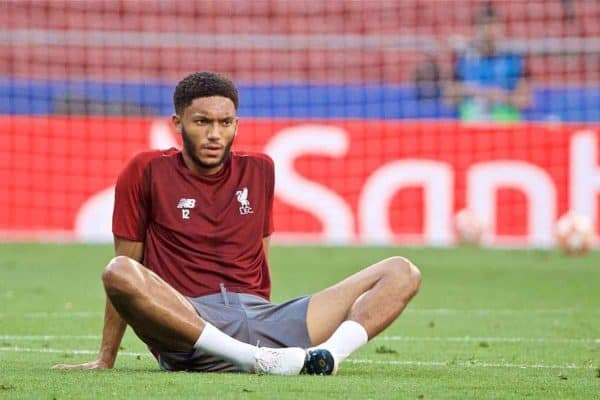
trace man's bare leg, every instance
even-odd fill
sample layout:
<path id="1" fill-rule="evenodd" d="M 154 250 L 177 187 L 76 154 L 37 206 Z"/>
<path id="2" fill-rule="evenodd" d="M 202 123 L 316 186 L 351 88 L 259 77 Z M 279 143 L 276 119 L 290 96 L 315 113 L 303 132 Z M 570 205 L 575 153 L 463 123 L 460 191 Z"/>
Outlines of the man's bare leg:
<path id="1" fill-rule="evenodd" d="M 390 325 L 400 314 L 419 289 L 421 279 L 419 270 L 409 261 L 402 257 L 392 257 L 381 261 L 312 296 L 307 313 L 307 325 L 310 338 L 313 345 L 326 348 L 332 352 L 337 364 L 344 360 L 350 353 Z"/>
<path id="2" fill-rule="evenodd" d="M 186 298 L 155 274 L 131 258 L 121 256 L 113 258 L 103 273 L 102 278 L 107 295 L 115 308 L 121 316 L 134 330 L 143 341 L 159 351 L 176 350 L 186 351 L 191 349 L 205 326 L 205 322 L 198 314 Z"/>
<path id="3" fill-rule="evenodd" d="M 270 373 L 297 374 L 304 364 L 304 350 L 297 348 L 275 350 L 279 360 L 283 354 L 284 361 L 291 365 L 271 366 L 269 349 L 258 349 L 254 346 L 239 341 L 226 335 L 200 317 L 194 308 L 186 298 L 155 274 L 136 261 L 127 257 L 122 256 L 113 258 L 106 268 L 102 277 L 107 295 L 115 308 L 123 318 L 146 344 L 159 351 L 188 351 L 195 348 L 220 357 L 237 365 L 247 371 L 256 371 Z M 269 365 L 264 365 L 265 357 Z"/>

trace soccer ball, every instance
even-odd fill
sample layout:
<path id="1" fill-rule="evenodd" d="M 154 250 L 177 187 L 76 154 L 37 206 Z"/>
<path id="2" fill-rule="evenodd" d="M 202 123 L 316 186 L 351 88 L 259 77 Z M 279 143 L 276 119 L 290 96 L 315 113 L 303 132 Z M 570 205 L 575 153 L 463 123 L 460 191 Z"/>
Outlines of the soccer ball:
<path id="1" fill-rule="evenodd" d="M 471 211 L 467 209 L 462 209 L 456 213 L 454 220 L 454 224 L 458 242 L 462 244 L 479 245 L 481 242 L 485 232 L 485 224 L 481 218 L 480 218 Z"/>
<path id="2" fill-rule="evenodd" d="M 578 215 L 572 212 L 568 212 L 559 218 L 556 224 L 556 236 L 559 247 L 567 254 L 571 255 L 584 254 L 590 250 L 594 245 L 594 230 L 590 218 L 582 215 Z"/>

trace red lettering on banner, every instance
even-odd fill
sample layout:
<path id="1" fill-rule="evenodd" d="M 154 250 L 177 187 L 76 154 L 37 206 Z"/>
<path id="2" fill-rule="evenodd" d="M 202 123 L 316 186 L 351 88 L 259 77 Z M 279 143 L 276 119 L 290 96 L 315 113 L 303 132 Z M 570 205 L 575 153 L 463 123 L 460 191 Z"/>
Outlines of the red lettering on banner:
<path id="1" fill-rule="evenodd" d="M 453 216 L 459 210 L 467 207 L 483 218 L 492 229 L 485 238 L 488 243 L 545 246 L 553 244 L 553 226 L 557 217 L 570 209 L 591 217 L 598 229 L 600 183 L 599 130 L 598 126 L 531 123 L 499 125 L 466 125 L 458 122 L 408 121 L 347 121 L 243 120 L 233 148 L 268 152 L 275 160 L 277 171 L 274 209 L 276 236 L 280 241 L 309 241 L 325 243 L 417 243 L 448 245 L 454 243 Z M 34 117 L 0 117 L 0 235 L 6 239 L 54 239 L 105 240 L 109 238 L 112 189 L 116 176 L 129 158 L 144 149 L 169 147 L 179 142 L 166 121 L 136 118 Z"/>

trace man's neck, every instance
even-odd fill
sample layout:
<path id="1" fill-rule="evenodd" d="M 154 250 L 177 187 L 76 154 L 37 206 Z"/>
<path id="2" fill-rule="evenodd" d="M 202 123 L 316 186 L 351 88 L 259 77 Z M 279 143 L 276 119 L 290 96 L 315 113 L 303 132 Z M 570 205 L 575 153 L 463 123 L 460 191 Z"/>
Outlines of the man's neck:
<path id="1" fill-rule="evenodd" d="M 213 175 L 217 173 L 223 169 L 225 163 L 223 162 L 216 166 L 212 167 L 203 167 L 194 162 L 190 156 L 188 155 L 186 151 L 182 151 L 183 160 L 186 166 L 190 171 L 196 175 L 203 176 Z"/>

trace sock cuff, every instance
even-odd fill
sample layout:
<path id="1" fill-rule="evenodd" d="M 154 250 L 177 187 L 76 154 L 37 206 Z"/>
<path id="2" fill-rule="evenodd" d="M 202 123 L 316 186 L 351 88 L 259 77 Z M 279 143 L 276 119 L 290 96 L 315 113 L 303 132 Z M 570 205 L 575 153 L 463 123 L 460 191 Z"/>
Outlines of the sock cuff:
<path id="1" fill-rule="evenodd" d="M 207 341 L 211 341 L 211 338 L 215 336 L 215 331 L 219 332 L 219 330 L 211 324 L 205 321 L 205 325 L 197 340 L 194 345 L 194 349 L 200 349 L 204 347 L 203 344 L 206 344 Z"/>
<path id="2" fill-rule="evenodd" d="M 369 339 L 368 334 L 365 328 L 359 323 L 353 320 L 345 320 L 340 326 L 340 327 L 344 326 L 351 330 L 361 337 L 362 344 L 366 344 L 367 343 Z"/>

